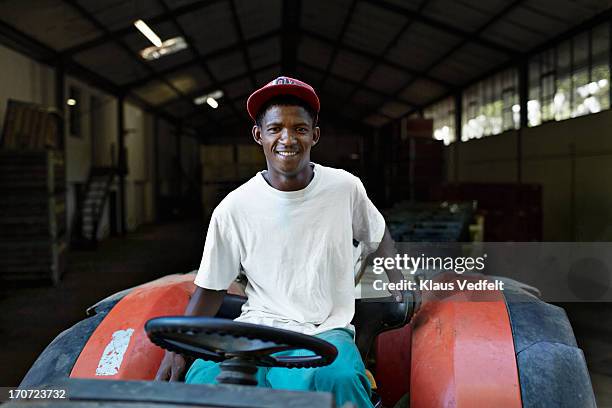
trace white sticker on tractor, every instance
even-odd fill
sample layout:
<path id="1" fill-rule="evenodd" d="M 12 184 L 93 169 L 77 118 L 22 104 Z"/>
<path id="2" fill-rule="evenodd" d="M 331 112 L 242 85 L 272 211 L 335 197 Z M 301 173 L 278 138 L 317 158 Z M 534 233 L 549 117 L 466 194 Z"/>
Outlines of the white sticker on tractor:
<path id="1" fill-rule="evenodd" d="M 113 333 L 111 340 L 105 348 L 96 370 L 96 376 L 111 376 L 117 374 L 121 365 L 132 335 L 135 329 L 131 329 L 119 330 Z"/>

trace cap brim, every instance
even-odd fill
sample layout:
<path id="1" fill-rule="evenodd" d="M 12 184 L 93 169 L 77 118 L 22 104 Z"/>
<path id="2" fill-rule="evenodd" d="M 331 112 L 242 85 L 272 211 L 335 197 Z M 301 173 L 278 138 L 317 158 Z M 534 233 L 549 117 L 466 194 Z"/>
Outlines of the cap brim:
<path id="1" fill-rule="evenodd" d="M 320 107 L 320 102 L 315 92 L 301 85 L 289 84 L 281 84 L 262 88 L 254 92 L 247 100 L 247 110 L 250 116 L 254 120 L 256 120 L 256 116 L 260 109 L 267 101 L 276 96 L 283 95 L 292 95 L 303 100 L 314 109 L 317 114 L 318 114 Z"/>

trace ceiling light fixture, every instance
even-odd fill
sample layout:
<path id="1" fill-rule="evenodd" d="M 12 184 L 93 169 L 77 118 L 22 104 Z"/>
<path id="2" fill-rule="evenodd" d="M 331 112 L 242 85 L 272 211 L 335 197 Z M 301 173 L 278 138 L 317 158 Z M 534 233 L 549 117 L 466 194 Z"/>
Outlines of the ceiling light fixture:
<path id="1" fill-rule="evenodd" d="M 202 95 L 198 97 L 194 98 L 193 102 L 197 105 L 201 105 L 205 103 L 215 109 L 219 106 L 218 100 L 224 96 L 223 91 L 217 90 L 206 94 Z"/>
<path id="2" fill-rule="evenodd" d="M 208 97 L 206 100 L 206 103 L 214 109 L 216 109 L 219 105 L 217 101 L 213 98 L 212 97 Z"/>
<path id="3" fill-rule="evenodd" d="M 156 60 L 164 56 L 172 54 L 187 48 L 187 44 L 183 37 L 174 37 L 163 42 L 161 47 L 153 46 L 148 47 L 140 51 L 141 57 L 147 60 Z"/>
<path id="4" fill-rule="evenodd" d="M 162 47 L 162 41 L 158 35 L 142 20 L 140 19 L 134 22 L 134 26 L 152 43 L 157 47 Z"/>
<path id="5" fill-rule="evenodd" d="M 67 99 L 66 104 L 67 102 L 67 105 L 71 106 L 75 106 L 76 104 L 76 100 L 72 98 L 68 98 L 70 99 Z"/>

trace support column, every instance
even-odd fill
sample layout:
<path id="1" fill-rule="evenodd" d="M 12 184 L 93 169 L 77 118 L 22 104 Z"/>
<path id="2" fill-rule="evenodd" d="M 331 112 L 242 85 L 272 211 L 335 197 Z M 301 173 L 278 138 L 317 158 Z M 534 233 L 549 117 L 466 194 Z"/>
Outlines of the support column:
<path id="1" fill-rule="evenodd" d="M 182 121 L 176 125 L 176 155 L 177 177 L 177 181 L 178 197 L 181 198 L 182 196 L 182 181 L 183 177 L 182 158 L 181 144 L 181 140 L 183 129 Z"/>
<path id="2" fill-rule="evenodd" d="M 517 134 L 517 182 L 522 183 L 522 142 L 523 130 L 527 128 L 528 124 L 528 60 L 524 59 L 519 63 L 518 68 L 519 105 L 520 107 L 520 125 Z"/>
<path id="3" fill-rule="evenodd" d="M 58 130 L 58 134 L 60 137 L 60 149 L 65 151 L 65 128 L 66 115 L 65 84 L 65 70 L 63 62 L 59 61 L 55 68 L 55 102 L 56 108 L 61 119 Z"/>
<path id="4" fill-rule="evenodd" d="M 454 97 L 455 107 L 454 115 L 455 119 L 455 131 L 454 156 L 454 161 L 453 182 L 459 182 L 460 156 L 459 152 L 462 141 L 461 137 L 462 135 L 462 93 L 460 90 L 455 93 Z"/>
<path id="5" fill-rule="evenodd" d="M 122 95 L 117 97 L 117 145 L 118 163 L 119 199 L 120 204 L 119 207 L 119 235 L 126 235 L 126 211 L 125 176 L 127 173 L 127 164 L 125 146 L 125 128 L 124 105 L 124 96 Z"/>
<path id="6" fill-rule="evenodd" d="M 159 120 L 158 116 L 154 113 L 153 130 L 153 149 L 154 171 L 153 189 L 154 209 L 154 213 L 155 221 L 158 222 L 160 218 L 159 205 L 160 188 L 159 171 Z"/>
<path id="7" fill-rule="evenodd" d="M 281 56 L 281 75 L 295 76 L 297 67 L 297 52 L 299 44 L 300 32 L 301 0 L 284 0 L 282 8 L 282 17 Z"/>

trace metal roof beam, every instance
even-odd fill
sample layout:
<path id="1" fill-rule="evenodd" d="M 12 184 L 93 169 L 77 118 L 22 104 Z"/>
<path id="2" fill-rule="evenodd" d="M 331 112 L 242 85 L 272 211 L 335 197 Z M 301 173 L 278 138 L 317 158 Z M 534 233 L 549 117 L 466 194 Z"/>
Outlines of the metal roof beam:
<path id="1" fill-rule="evenodd" d="M 191 39 L 186 33 L 181 25 L 177 21 L 176 17 L 172 16 L 170 20 L 176 27 L 180 34 L 185 40 L 189 48 L 193 54 L 195 58 L 199 60 L 199 64 L 204 72 L 210 78 L 214 85 L 222 89 L 222 87 L 218 85 L 218 81 L 210 69 L 208 65 L 201 55 L 198 49 L 194 45 Z M 158 2 L 162 7 L 168 15 L 171 11 L 164 0 L 158 0 Z M 204 111 L 207 116 L 212 116 L 205 106 L 201 106 L 201 110 Z M 192 99 L 181 93 L 180 94 L 187 100 L 192 104 Z M 239 114 L 236 109 L 235 106 L 231 105 L 231 109 L 237 114 Z M 217 122 L 213 115 L 212 119 L 214 123 Z"/>
<path id="2" fill-rule="evenodd" d="M 244 62 L 247 68 L 247 72 L 251 81 L 253 88 L 257 87 L 257 82 L 255 77 L 253 73 L 253 69 L 247 48 L 243 32 L 238 14 L 236 5 L 234 0 L 229 0 L 230 9 L 231 11 L 232 19 L 236 33 L 238 39 L 239 47 L 242 53 Z"/>
<path id="3" fill-rule="evenodd" d="M 389 94 L 377 89 L 369 87 L 356 81 L 337 75 L 333 73 L 329 73 L 329 77 L 335 79 L 339 81 L 344 82 L 353 86 L 360 86 L 364 90 L 373 93 L 382 97 L 388 100 L 392 100 L 413 106 L 415 106 L 414 103 L 403 98 Z M 299 64 L 309 69 L 316 71 L 320 73 L 325 74 L 325 69 L 312 65 L 303 61 L 300 61 Z"/>
<path id="4" fill-rule="evenodd" d="M 424 70 L 422 75 L 418 75 L 406 82 L 395 92 L 394 96 L 398 96 L 403 91 L 417 81 L 420 77 L 424 77 L 424 74 L 430 71 L 438 65 L 443 62 L 453 54 L 466 45 L 472 40 L 466 38 L 434 61 Z M 514 0 L 477 29 L 477 30 L 473 32 L 473 35 L 477 36 L 497 21 L 505 16 L 511 10 L 521 4 L 524 0 Z M 377 111 L 384 105 L 381 105 L 375 110 Z M 452 88 L 456 90 L 456 87 Z"/>
<path id="5" fill-rule="evenodd" d="M 339 33 L 336 39 L 333 44 L 332 53 L 327 65 L 322 79 L 319 84 L 319 88 L 324 88 L 325 83 L 330 75 L 333 64 L 334 64 L 341 45 L 355 10 L 357 4 L 357 0 L 352 0 L 346 15 L 343 22 Z"/>
<path id="6" fill-rule="evenodd" d="M 416 107 L 406 115 L 409 115 L 419 110 L 444 100 L 458 90 L 465 89 L 483 80 L 514 66 L 522 64 L 526 60 L 564 41 L 569 39 L 578 34 L 601 23 L 609 22 L 612 18 L 612 8 L 611 8 L 571 28 L 565 32 L 540 44 L 533 48 L 511 63 L 505 62 L 496 66 L 475 78 L 455 87 L 455 89 L 422 105 Z"/>
<path id="7" fill-rule="evenodd" d="M 236 44 L 205 54 L 203 54 L 188 61 L 157 72 L 159 75 L 166 76 L 181 70 L 208 60 L 214 59 L 225 54 L 240 50 L 240 44 Z M 252 38 L 252 39 L 245 41 L 245 45 L 251 45 L 271 38 L 280 34 L 280 30 L 277 29 L 258 36 Z M 147 83 L 156 79 L 157 75 L 153 75 L 125 84 L 124 87 L 131 89 L 140 87 L 146 85 Z"/>
<path id="8" fill-rule="evenodd" d="M 31 58 L 40 62 L 52 66 L 55 70 L 61 65 L 65 71 L 65 74 L 72 76 L 94 87 L 115 97 L 121 97 L 124 93 L 123 89 L 119 87 L 110 81 L 69 58 L 63 57 L 56 51 L 41 42 L 0 21 L 0 42 Z M 129 99 L 146 111 L 172 123 L 176 122 L 177 118 L 156 108 L 136 95 L 128 95 Z"/>
<path id="9" fill-rule="evenodd" d="M 201 88 L 186 95 L 188 98 L 192 99 L 215 90 L 219 87 L 212 85 L 210 85 L 203 88 Z M 234 82 L 242 79 L 248 76 L 248 73 L 242 73 L 226 79 L 221 81 L 219 81 L 218 85 L 224 87 Z M 258 73 L 272 68 L 278 65 L 277 63 L 273 63 L 261 67 L 252 71 L 254 75 Z M 178 99 L 174 99 L 159 105 L 159 108 L 165 108 L 173 104 Z"/>
<path id="10" fill-rule="evenodd" d="M 416 19 L 411 19 L 409 18 L 402 27 L 385 47 L 382 52 L 378 54 L 378 58 L 371 64 L 369 68 L 359 81 L 347 98 L 349 100 L 353 99 L 352 98 L 363 85 L 366 84 L 372 74 L 375 70 L 385 58 L 392 48 L 396 46 L 400 39 L 412 25 Z M 421 14 L 423 10 L 427 3 L 427 0 L 422 0 L 417 10 L 417 14 Z"/>
<path id="11" fill-rule="evenodd" d="M 376 61 L 380 60 L 380 61 L 389 66 L 396 69 L 407 73 L 411 75 L 420 75 L 431 81 L 446 87 L 452 87 L 453 85 L 441 79 L 431 76 L 427 74 L 396 63 L 385 58 L 381 59 L 378 55 L 343 43 L 342 48 L 346 50 L 366 58 Z M 322 35 L 313 31 L 306 29 L 302 29 L 302 32 L 306 35 L 325 43 L 332 44 L 334 42 Z"/>
<path id="12" fill-rule="evenodd" d="M 152 74 L 157 76 L 157 79 L 166 84 L 174 92 L 181 97 L 184 97 L 183 93 L 165 78 L 161 76 L 148 64 L 137 56 L 127 45 L 127 44 L 120 39 L 115 39 L 114 42 L 136 61 L 139 64 Z M 110 31 L 101 23 L 82 6 L 75 0 L 62 0 L 73 8 L 95 27 L 99 30 L 107 34 Z M 204 113 L 208 115 L 208 112 Z"/>
<path id="13" fill-rule="evenodd" d="M 446 32 L 452 35 L 459 37 L 463 40 L 473 42 L 485 47 L 508 54 L 508 55 L 513 56 L 519 53 L 517 49 L 510 48 L 503 44 L 485 39 L 474 33 L 460 29 L 436 19 L 388 2 L 384 0 L 364 0 L 376 6 L 398 14 L 406 16 L 422 23 Z"/>
<path id="14" fill-rule="evenodd" d="M 301 19 L 301 8 L 302 4 L 301 0 L 284 0 L 282 7 L 282 24 L 281 47 L 281 73 L 284 75 L 294 76 L 297 68 L 297 51 L 299 43 Z"/>
<path id="15" fill-rule="evenodd" d="M 81 44 L 78 44 L 60 52 L 62 56 L 71 56 L 91 48 L 99 46 L 107 42 L 115 41 L 133 32 L 133 26 L 129 24 L 129 26 L 113 31 L 106 30 L 102 36 L 96 38 Z M 189 13 L 195 12 L 207 6 L 224 0 L 208 0 L 206 1 L 201 1 L 186 5 L 173 10 L 169 10 L 159 15 L 147 19 L 148 24 L 152 25 L 170 20 Z"/>

